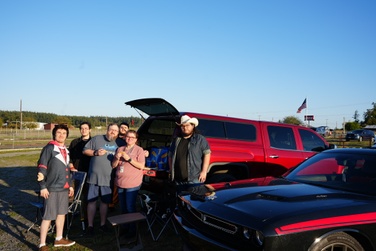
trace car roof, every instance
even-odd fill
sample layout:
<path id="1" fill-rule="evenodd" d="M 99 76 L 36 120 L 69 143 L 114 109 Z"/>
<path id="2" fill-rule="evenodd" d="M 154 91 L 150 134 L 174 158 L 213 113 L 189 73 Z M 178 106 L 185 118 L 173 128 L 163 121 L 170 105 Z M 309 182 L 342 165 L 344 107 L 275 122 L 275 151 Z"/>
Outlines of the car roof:
<path id="1" fill-rule="evenodd" d="M 208 119 L 226 121 L 242 123 L 246 123 L 250 121 L 257 122 L 262 122 L 259 120 L 253 120 L 233 117 L 216 115 L 199 113 L 195 112 L 180 112 L 171 104 L 167 101 L 162 98 L 141 98 L 143 99 L 138 99 L 130 101 L 125 102 L 125 104 L 130 106 L 143 112 L 150 116 L 171 116 L 175 117 L 184 115 L 188 115 L 191 117 L 196 117 L 199 119 Z M 286 126 L 306 129 L 310 128 L 297 125 L 289 124 L 285 124 Z M 273 124 L 280 125 L 284 123 L 269 121 L 263 121 L 269 124 Z"/>

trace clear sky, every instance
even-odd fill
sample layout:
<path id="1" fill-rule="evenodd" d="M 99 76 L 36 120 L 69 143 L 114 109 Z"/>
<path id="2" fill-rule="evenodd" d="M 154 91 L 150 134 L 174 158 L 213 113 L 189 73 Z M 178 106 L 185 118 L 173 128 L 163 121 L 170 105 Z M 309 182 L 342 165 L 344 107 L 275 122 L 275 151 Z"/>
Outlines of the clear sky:
<path id="1" fill-rule="evenodd" d="M 376 0 L 267 0 L 263 1 L 249 0 L 137 0 L 74 0 L 69 1 L 25 0 L 1 0 L 0 5 L 0 110 L 16 111 L 20 109 L 21 98 L 23 111 L 54 113 L 60 115 L 106 116 L 137 116 L 137 112 L 123 103 L 130 100 L 148 97 L 161 97 L 173 104 L 180 111 L 189 111 L 261 120 L 278 121 L 287 116 L 296 116 L 303 121 L 304 114 L 315 115 L 313 126 L 327 125 L 332 128 L 342 126 L 343 121 L 352 121 L 355 110 L 361 115 L 376 102 Z M 307 97 L 307 108 L 297 115 L 297 109 Z"/>

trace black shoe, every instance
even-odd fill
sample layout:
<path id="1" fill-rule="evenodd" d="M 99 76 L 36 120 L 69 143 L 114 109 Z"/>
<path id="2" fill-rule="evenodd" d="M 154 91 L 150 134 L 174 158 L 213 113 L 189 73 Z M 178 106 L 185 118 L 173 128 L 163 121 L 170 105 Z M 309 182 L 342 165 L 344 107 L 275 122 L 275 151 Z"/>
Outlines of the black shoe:
<path id="1" fill-rule="evenodd" d="M 86 235 L 91 237 L 94 236 L 94 228 L 91 226 L 89 226 L 86 231 Z"/>

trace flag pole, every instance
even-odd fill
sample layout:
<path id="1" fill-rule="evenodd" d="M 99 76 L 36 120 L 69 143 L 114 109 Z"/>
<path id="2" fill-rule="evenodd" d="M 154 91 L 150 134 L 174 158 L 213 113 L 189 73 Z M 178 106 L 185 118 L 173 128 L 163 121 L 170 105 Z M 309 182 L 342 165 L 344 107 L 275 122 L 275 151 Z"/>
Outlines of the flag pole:
<path id="1" fill-rule="evenodd" d="M 306 101 L 306 105 L 305 114 L 305 118 L 307 118 L 308 107 L 307 102 L 307 95 L 305 99 Z M 310 122 L 311 121 L 307 120 L 306 127 L 310 127 Z"/>

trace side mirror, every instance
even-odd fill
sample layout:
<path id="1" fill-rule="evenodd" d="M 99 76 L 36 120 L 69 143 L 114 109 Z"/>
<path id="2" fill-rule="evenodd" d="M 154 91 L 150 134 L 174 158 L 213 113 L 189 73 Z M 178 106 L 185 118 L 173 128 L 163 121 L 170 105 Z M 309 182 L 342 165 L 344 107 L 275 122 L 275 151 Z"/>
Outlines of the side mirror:
<path id="1" fill-rule="evenodd" d="M 329 149 L 336 149 L 337 147 L 337 145 L 335 144 L 329 144 Z"/>

